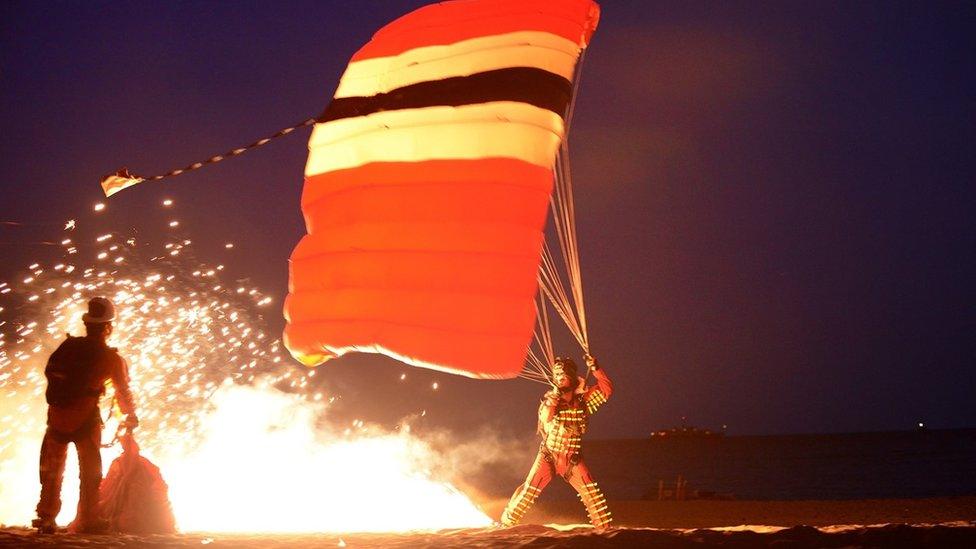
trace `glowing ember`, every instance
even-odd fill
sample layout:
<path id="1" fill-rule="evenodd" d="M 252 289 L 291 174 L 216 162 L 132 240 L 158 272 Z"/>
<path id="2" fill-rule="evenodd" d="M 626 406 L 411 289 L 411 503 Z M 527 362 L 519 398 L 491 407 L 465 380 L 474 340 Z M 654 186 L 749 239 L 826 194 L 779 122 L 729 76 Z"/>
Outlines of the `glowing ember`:
<path id="1" fill-rule="evenodd" d="M 274 301 L 254 288 L 224 285 L 217 277 L 223 266 L 213 267 L 193 261 L 189 240 L 174 240 L 158 247 L 110 232 L 87 240 L 80 236 L 62 242 L 64 256 L 49 266 L 35 263 L 20 277 L 21 283 L 0 283 L 4 305 L 0 312 L 0 524 L 28 524 L 38 495 L 37 453 L 45 425 L 43 362 L 69 331 L 79 336 L 85 300 L 100 293 L 113 299 L 119 311 L 112 343 L 128 361 L 142 427 L 136 432 L 146 456 L 160 466 L 169 485 L 177 522 L 183 531 L 263 532 L 388 531 L 487 526 L 492 521 L 461 493 L 428 472 L 441 458 L 405 428 L 393 433 L 369 427 L 361 421 L 334 427 L 328 422 L 328 407 L 336 397 L 307 389 L 313 373 L 284 361 L 278 340 L 265 334 L 257 309 Z M 61 525 L 71 521 L 77 500 L 77 466 L 72 449 L 66 474 Z M 105 469 L 119 452 L 117 446 L 103 453 Z M 106 425 L 107 439 L 118 424 L 114 417 Z M 112 399 L 108 394 L 101 409 L 108 410 Z M 90 257 L 91 265 L 82 264 L 81 256 Z"/>

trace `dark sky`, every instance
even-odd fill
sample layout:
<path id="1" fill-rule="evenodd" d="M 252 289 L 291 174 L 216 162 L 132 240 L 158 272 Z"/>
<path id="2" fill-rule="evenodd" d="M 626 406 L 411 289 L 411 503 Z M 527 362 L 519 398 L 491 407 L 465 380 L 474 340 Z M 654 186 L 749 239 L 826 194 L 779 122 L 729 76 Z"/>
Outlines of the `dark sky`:
<path id="1" fill-rule="evenodd" d="M 901 429 L 921 419 L 934 427 L 976 426 L 976 309 L 971 288 L 976 280 L 976 191 L 973 184 L 975 7 L 967 3 L 819 2 L 607 2 L 586 62 L 571 139 L 584 279 L 592 345 L 619 387 L 615 398 L 594 421 L 594 437 L 641 436 L 689 417 L 689 422 L 741 434 Z M 323 110 L 350 56 L 379 26 L 424 2 L 386 0 L 369 2 L 0 2 L 0 220 L 55 222 L 86 212 L 100 198 L 99 177 L 123 165 L 145 175 L 165 171 L 249 142 Z M 127 190 L 108 202 L 120 224 L 134 224 L 164 196 L 175 199 L 185 229 L 215 255 L 225 241 L 239 243 L 227 267 L 282 299 L 286 291 L 288 254 L 303 232 L 299 204 L 307 130 L 242 157 L 177 179 Z M 359 356 L 322 369 L 320 379 L 343 394 L 347 413 L 387 422 L 426 407 L 430 424 L 471 431 L 485 425 L 520 434 L 531 432 L 541 386 L 525 381 L 483 382 L 412 369 L 407 383 L 397 380 L 404 367 L 383 357 Z M 17 231 L 0 228 L 0 279 L 11 275 L 32 252 Z M 271 314 L 273 330 L 284 321 Z"/>

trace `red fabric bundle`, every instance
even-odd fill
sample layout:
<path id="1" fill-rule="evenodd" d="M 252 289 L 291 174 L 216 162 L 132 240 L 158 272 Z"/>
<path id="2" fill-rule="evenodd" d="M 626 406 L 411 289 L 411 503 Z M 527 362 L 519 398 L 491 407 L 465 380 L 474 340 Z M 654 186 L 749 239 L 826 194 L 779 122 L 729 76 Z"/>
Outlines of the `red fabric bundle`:
<path id="1" fill-rule="evenodd" d="M 176 532 L 175 520 L 168 496 L 168 486 L 162 477 L 159 468 L 139 454 L 139 447 L 131 434 L 126 433 L 119 436 L 124 453 L 113 461 L 106 476 L 100 485 L 99 503 L 102 516 L 108 521 L 108 531 L 135 534 L 171 534 Z M 69 530 L 76 526 L 73 522 Z"/>

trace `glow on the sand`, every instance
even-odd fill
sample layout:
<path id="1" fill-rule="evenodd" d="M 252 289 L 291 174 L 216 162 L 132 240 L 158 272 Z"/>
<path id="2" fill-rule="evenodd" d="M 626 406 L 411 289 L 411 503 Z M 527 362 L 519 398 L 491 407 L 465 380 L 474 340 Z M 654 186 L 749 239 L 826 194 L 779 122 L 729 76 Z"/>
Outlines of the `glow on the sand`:
<path id="1" fill-rule="evenodd" d="M 337 425 L 328 417 L 332 396 L 311 390 L 310 381 L 316 371 L 288 364 L 277 339 L 265 335 L 259 313 L 275 301 L 254 288 L 220 281 L 223 265 L 205 265 L 192 259 L 191 241 L 173 236 L 165 243 L 145 243 L 110 232 L 84 239 L 75 233 L 61 241 L 62 256 L 48 264 L 33 262 L 17 280 L 0 284 L 0 407 L 0 524 L 29 524 L 38 493 L 37 454 L 44 428 L 44 361 L 67 333 L 80 334 L 84 300 L 99 293 L 113 298 L 119 309 L 112 343 L 128 360 L 141 423 L 136 433 L 145 455 L 160 467 L 168 484 L 179 528 L 184 531 L 256 532 L 397 531 L 486 526 L 492 521 L 463 494 L 430 471 L 443 459 L 407 430 L 387 431 L 361 423 Z M 77 499 L 77 470 L 72 450 L 65 478 L 60 525 L 72 520 Z M 120 451 L 117 446 L 103 452 L 105 470 Z M 105 428 L 108 439 L 119 418 L 111 418 Z M 110 394 L 103 403 L 103 411 L 111 406 Z M 73 231 L 81 222 L 63 226 Z"/>

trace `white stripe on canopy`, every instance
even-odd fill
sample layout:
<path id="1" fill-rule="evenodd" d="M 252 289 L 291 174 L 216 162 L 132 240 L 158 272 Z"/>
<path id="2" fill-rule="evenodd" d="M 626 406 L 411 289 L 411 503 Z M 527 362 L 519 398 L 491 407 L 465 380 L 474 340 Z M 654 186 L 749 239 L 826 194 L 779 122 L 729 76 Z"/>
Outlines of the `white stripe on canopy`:
<path id="1" fill-rule="evenodd" d="M 306 177 L 337 170 L 352 168 L 372 162 L 412 162 L 437 159 L 513 158 L 548 168 L 552 166 L 564 131 L 563 119 L 551 111 L 524 103 L 506 101 L 451 107 L 442 106 L 379 112 L 361 117 L 343 119 L 315 125 L 309 144 L 310 151 L 305 171 Z"/>
<path id="2" fill-rule="evenodd" d="M 571 41 L 551 33 L 536 31 L 522 31 L 465 40 L 454 44 L 416 48 L 394 56 L 368 59 L 350 63 L 342 77 L 334 98 L 369 96 L 390 91 L 408 85 L 454 77 L 467 76 L 482 72 L 513 67 L 530 67 L 542 69 L 571 80 L 581 47 Z"/>

